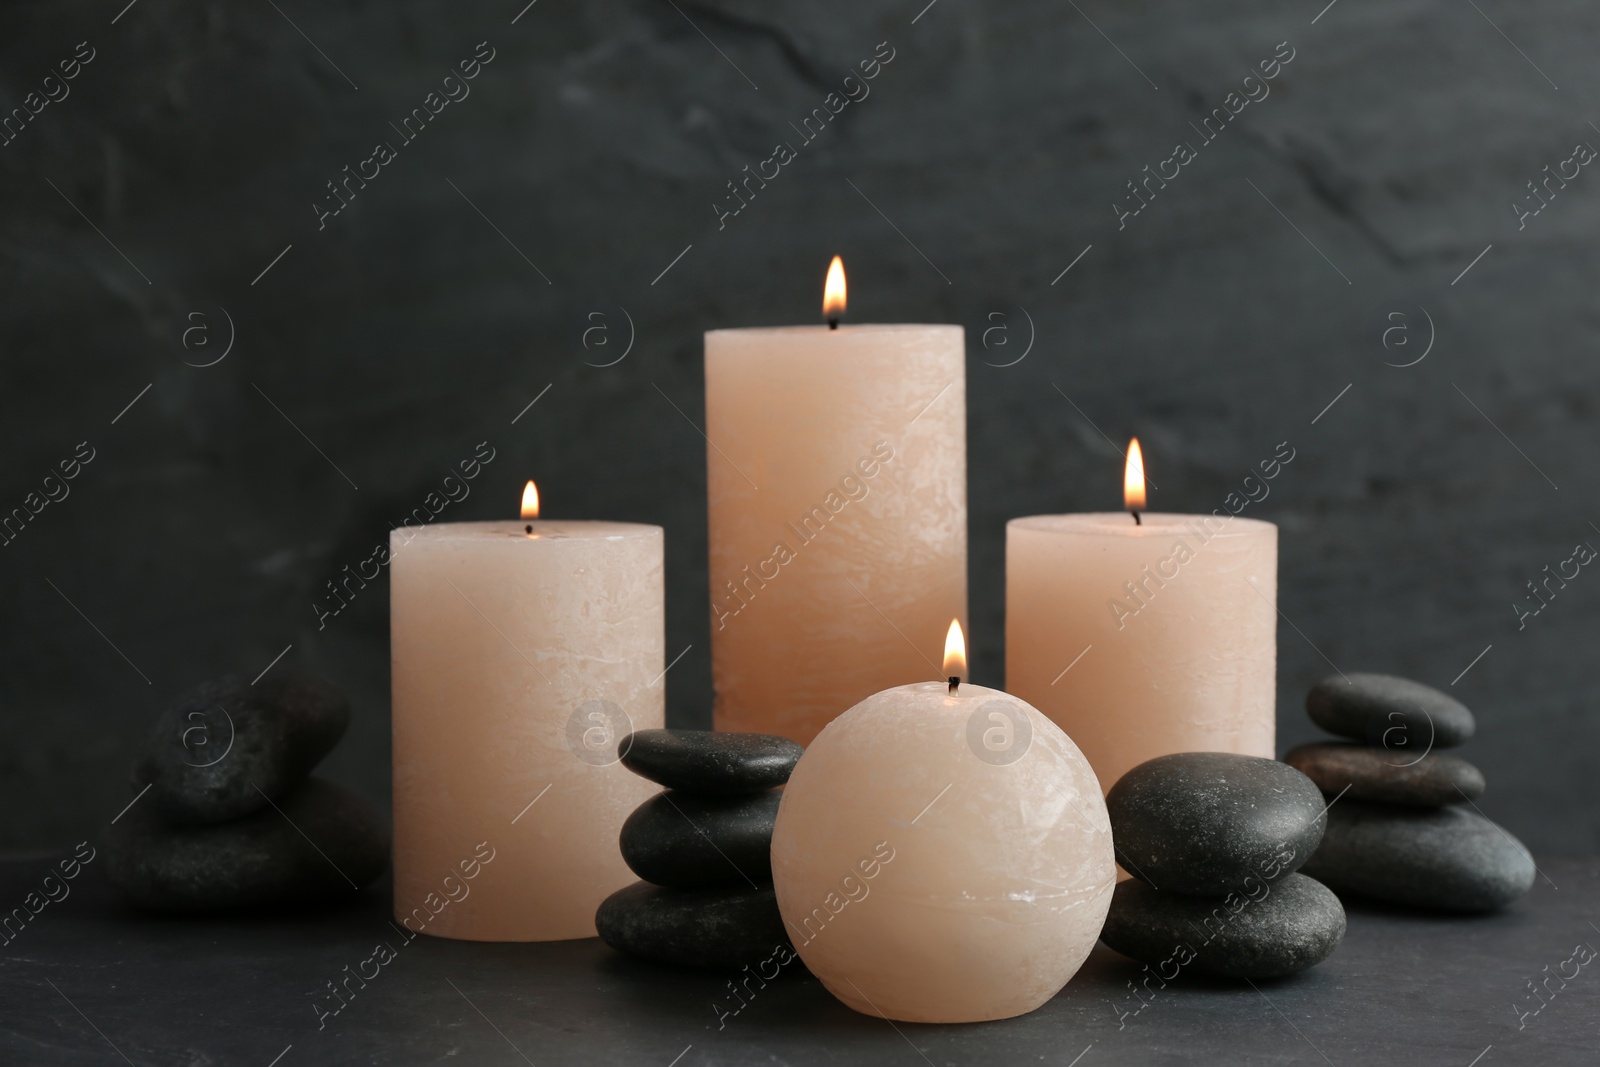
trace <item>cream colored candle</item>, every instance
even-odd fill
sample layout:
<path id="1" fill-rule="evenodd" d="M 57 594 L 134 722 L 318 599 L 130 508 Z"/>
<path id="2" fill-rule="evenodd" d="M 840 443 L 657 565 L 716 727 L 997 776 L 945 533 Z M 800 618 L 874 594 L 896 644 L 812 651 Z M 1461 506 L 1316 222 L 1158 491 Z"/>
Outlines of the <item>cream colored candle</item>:
<path id="1" fill-rule="evenodd" d="M 1277 526 L 1240 516 L 1143 514 L 1141 526 L 1125 512 L 1017 518 L 1007 523 L 1007 690 L 1038 707 L 1078 743 L 1107 791 L 1128 769 L 1156 756 L 1183 751 L 1221 751 L 1273 758 L 1275 729 Z"/>
<path id="2" fill-rule="evenodd" d="M 491 941 L 543 941 L 594 936 L 594 911 L 606 896 L 635 880 L 619 855 L 618 832 L 627 815 L 657 789 L 616 762 L 616 743 L 630 730 L 664 726 L 663 532 L 661 527 L 622 523 L 551 521 L 531 523 L 506 521 L 447 524 L 391 532 L 391 586 L 395 917 L 410 930 L 444 937 Z"/>
<path id="3" fill-rule="evenodd" d="M 894 685 L 939 676 L 924 650 L 938 648 L 951 617 L 966 619 L 966 489 L 964 332 L 953 325 L 818 326 L 710 331 L 705 336 L 705 356 L 712 654 L 717 729 L 773 733 L 807 744 L 827 722 L 868 695 Z"/>
<path id="4" fill-rule="evenodd" d="M 923 681 L 874 694 L 828 725 L 801 758 L 784 791 L 773 834 L 772 863 L 776 896 L 790 939 L 809 970 L 842 1002 L 861 1013 L 926 1024 L 1004 1019 L 1034 1010 L 1057 993 L 1090 954 L 1107 914 L 1115 881 L 1110 823 L 1096 776 L 1072 740 L 1024 700 L 985 687 Z"/>

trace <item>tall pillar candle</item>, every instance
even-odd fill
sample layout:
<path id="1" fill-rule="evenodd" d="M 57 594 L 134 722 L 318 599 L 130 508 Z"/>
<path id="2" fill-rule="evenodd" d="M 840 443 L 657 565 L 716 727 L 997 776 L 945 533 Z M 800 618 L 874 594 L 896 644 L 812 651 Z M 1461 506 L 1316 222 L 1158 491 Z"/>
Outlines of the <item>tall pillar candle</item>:
<path id="1" fill-rule="evenodd" d="M 1144 514 L 1140 525 L 1127 513 L 1018 517 L 1007 524 L 1007 690 L 1040 709 L 1078 744 L 1107 791 L 1130 768 L 1156 756 L 1183 751 L 1221 751 L 1273 758 L 1275 731 L 1277 528 L 1271 523 L 1240 517 Z"/>
<path id="2" fill-rule="evenodd" d="M 805 745 L 833 718 L 883 688 L 940 677 L 936 660 L 951 618 L 966 619 L 966 489 L 964 332 L 953 325 L 818 326 L 710 331 L 705 337 L 712 659 L 717 729 L 780 734 Z"/>
<path id="3" fill-rule="evenodd" d="M 413 932 L 482 941 L 545 941 L 594 936 L 594 911 L 607 895 L 635 880 L 620 856 L 617 837 L 624 819 L 656 789 L 616 762 L 616 743 L 630 730 L 664 726 L 663 529 L 626 523 L 549 521 L 531 524 L 509 521 L 444 524 L 391 533 L 394 850 L 395 918 Z"/>

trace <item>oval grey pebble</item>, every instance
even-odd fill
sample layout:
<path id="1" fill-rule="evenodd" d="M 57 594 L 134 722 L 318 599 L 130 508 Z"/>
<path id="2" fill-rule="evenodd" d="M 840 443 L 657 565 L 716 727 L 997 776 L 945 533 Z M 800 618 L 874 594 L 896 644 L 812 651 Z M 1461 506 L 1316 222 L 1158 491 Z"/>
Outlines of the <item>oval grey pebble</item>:
<path id="1" fill-rule="evenodd" d="M 1330 807 L 1324 841 L 1304 869 L 1340 894 L 1348 893 L 1401 904 L 1446 911 L 1477 912 L 1500 908 L 1530 890 L 1537 870 L 1525 845 L 1493 822 L 1460 806 L 1426 809 L 1392 807 L 1346 799 Z"/>
<path id="2" fill-rule="evenodd" d="M 343 787 L 314 777 L 264 811 L 223 824 L 176 826 L 165 823 L 153 804 L 136 803 L 107 830 L 105 869 L 108 880 L 124 900 L 144 910 L 178 914 L 215 912 L 260 907 L 315 907 L 345 900 L 383 873 L 389 857 L 389 831 L 380 816 L 365 799 Z"/>
<path id="3" fill-rule="evenodd" d="M 1317 725 L 1334 734 L 1388 750 L 1418 755 L 1436 748 L 1454 747 L 1473 737 L 1476 721 L 1468 708 L 1445 693 L 1409 679 L 1384 674 L 1358 673 L 1325 677 L 1308 692 L 1306 705 L 1309 718 Z"/>
<path id="4" fill-rule="evenodd" d="M 1418 756 L 1343 742 L 1304 744 L 1288 752 L 1284 761 L 1308 776 L 1327 795 L 1420 807 L 1438 807 L 1477 798 L 1485 790 L 1485 780 L 1479 768 L 1462 758 L 1436 753 Z"/>
<path id="5" fill-rule="evenodd" d="M 772 881 L 770 853 L 773 828 L 781 794 L 775 791 L 740 797 L 701 797 L 670 789 L 645 802 L 628 817 L 620 832 L 619 843 L 624 861 L 641 879 L 662 886 L 688 888 L 727 884 L 745 885 Z"/>
<path id="6" fill-rule="evenodd" d="M 674 729 L 653 729 L 634 732 L 619 744 L 623 763 L 632 772 L 670 788 L 708 795 L 736 795 L 760 792 L 786 783 L 804 749 L 794 741 L 774 735 Z"/>
<path id="7" fill-rule="evenodd" d="M 134 772 L 134 788 L 151 787 L 147 801 L 173 823 L 218 823 L 256 813 L 300 785 L 343 736 L 350 718 L 350 702 L 336 686 L 318 678 L 289 676 L 252 683 L 244 676 L 232 676 L 201 684 L 161 714 L 141 753 Z"/>
<path id="8" fill-rule="evenodd" d="M 614 893 L 601 903 L 595 918 L 600 939 L 615 950 L 651 961 L 734 971 L 774 958 L 783 963 L 795 957 L 771 886 L 703 889 L 669 889 L 639 882 Z"/>
<path id="9" fill-rule="evenodd" d="M 1343 939 L 1347 920 L 1339 899 L 1326 887 L 1306 875 L 1291 874 L 1271 886 L 1263 884 L 1251 897 L 1239 893 L 1225 900 L 1159 892 L 1136 880 L 1123 881 L 1116 888 L 1101 940 L 1108 946 L 1155 969 L 1159 978 L 1170 981 L 1185 969 L 1223 977 L 1258 979 L 1283 977 L 1309 968 L 1325 960 Z"/>
<path id="10" fill-rule="evenodd" d="M 1229 753 L 1197 752 L 1160 756 L 1131 769 L 1113 786 L 1106 799 L 1118 859 L 1128 872 L 1163 891 L 1215 896 L 1276 880 L 1305 864 L 1320 840 L 1325 800 L 1315 785 L 1300 772 L 1278 761 Z"/>

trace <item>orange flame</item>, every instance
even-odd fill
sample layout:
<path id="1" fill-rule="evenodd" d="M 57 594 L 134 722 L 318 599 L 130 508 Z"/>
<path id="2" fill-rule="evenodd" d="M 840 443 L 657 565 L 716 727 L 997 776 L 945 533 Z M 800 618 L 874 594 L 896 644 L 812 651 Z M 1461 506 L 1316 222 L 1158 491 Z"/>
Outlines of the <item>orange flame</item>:
<path id="1" fill-rule="evenodd" d="M 529 480 L 523 491 L 521 503 L 521 518 L 526 520 L 538 518 L 540 509 L 538 492 L 534 481 Z"/>
<path id="2" fill-rule="evenodd" d="M 840 318 L 845 314 L 847 301 L 847 291 L 845 275 L 841 257 L 835 255 L 832 260 L 826 276 L 823 306 L 823 317 L 831 322 Z"/>
<path id="3" fill-rule="evenodd" d="M 958 620 L 953 619 L 947 632 L 944 655 L 944 675 L 948 677 L 966 678 L 967 669 L 966 644 L 963 631 Z"/>
<path id="4" fill-rule="evenodd" d="M 1125 508 L 1135 512 L 1144 510 L 1146 503 L 1146 496 L 1144 466 L 1141 448 L 1136 437 L 1131 440 L 1126 458 L 1124 490 Z"/>

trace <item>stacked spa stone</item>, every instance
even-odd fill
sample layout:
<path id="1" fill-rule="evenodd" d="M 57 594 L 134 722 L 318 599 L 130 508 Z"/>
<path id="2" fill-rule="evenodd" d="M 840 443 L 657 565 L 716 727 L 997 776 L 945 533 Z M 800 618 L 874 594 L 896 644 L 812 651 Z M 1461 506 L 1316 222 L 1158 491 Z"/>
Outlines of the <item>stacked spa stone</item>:
<path id="1" fill-rule="evenodd" d="M 777 736 L 660 729 L 635 732 L 621 742 L 622 762 L 632 771 L 668 788 L 635 810 L 622 827 L 620 845 L 624 860 L 643 881 L 616 892 L 601 904 L 595 920 L 601 939 L 621 952 L 660 962 L 733 969 L 770 957 L 776 947 L 789 945 L 772 886 L 770 845 L 781 792 L 804 748 Z"/>
<path id="2" fill-rule="evenodd" d="M 1311 778 L 1332 802 L 1322 843 L 1306 869 L 1338 892 L 1445 911 L 1468 912 L 1493 910 L 1524 894 L 1532 885 L 1536 867 L 1526 848 L 1509 833 L 1477 812 L 1472 802 L 1486 789 L 1483 775 L 1471 762 L 1437 751 L 1459 745 L 1473 736 L 1476 721 L 1465 706 L 1442 692 L 1404 678 L 1375 674 L 1327 677 L 1311 689 L 1306 702 L 1310 719 L 1327 731 L 1353 740 L 1302 745 L 1290 751 L 1285 760 Z"/>
<path id="3" fill-rule="evenodd" d="M 1324 802 L 1315 785 L 1297 770 L 1272 760 L 1226 753 L 1199 752 L 1160 756 L 1128 771 L 1106 797 L 1117 858 L 1133 878 L 1117 885 L 1101 939 L 1110 947 L 1150 966 L 1164 983 L 1185 970 L 1244 979 L 1282 977 L 1316 965 L 1333 951 L 1345 934 L 1345 914 L 1337 897 L 1317 880 L 1294 872 L 1311 857 L 1321 839 Z"/>
<path id="4" fill-rule="evenodd" d="M 361 796 L 309 774 L 340 740 L 350 720 L 350 703 L 340 691 L 322 680 L 287 678 L 256 682 L 233 676 L 201 685 L 161 715 L 133 771 L 134 800 L 109 827 L 105 859 L 108 878 L 125 901 L 143 909 L 171 913 L 198 913 L 257 907 L 305 907 L 348 899 L 355 888 L 374 881 L 387 866 L 390 836 L 381 818 Z"/>

